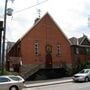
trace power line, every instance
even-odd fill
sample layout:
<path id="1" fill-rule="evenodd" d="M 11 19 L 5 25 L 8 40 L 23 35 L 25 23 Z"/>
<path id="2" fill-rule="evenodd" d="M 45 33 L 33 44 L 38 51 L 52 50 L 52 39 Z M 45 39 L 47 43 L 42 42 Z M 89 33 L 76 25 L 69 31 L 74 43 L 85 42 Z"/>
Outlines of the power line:
<path id="1" fill-rule="evenodd" d="M 19 10 L 15 12 L 14 13 L 14 14 L 25 11 L 26 10 L 34 7 L 46 2 L 47 1 L 49 0 L 45 0 L 41 2 L 36 4 L 23 9 Z"/>

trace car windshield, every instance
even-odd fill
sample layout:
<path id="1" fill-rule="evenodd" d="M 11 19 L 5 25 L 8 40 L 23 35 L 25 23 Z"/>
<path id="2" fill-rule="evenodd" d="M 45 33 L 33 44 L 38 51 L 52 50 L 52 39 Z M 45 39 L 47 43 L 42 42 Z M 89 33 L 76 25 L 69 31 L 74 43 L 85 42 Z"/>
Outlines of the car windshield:
<path id="1" fill-rule="evenodd" d="M 19 81 L 23 79 L 20 78 L 15 76 L 10 76 L 11 79 L 15 81 Z"/>
<path id="2" fill-rule="evenodd" d="M 90 71 L 85 69 L 79 72 L 80 73 L 88 73 Z"/>

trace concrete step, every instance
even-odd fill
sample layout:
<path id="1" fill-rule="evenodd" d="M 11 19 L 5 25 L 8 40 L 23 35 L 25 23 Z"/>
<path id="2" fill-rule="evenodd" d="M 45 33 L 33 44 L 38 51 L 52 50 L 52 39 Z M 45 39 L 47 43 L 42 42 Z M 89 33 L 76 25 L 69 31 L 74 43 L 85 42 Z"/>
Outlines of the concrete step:
<path id="1" fill-rule="evenodd" d="M 33 64 L 29 65 L 31 64 L 27 65 L 22 65 L 21 70 L 21 75 L 25 80 L 27 78 L 36 72 L 41 68 L 41 65 L 37 64 L 38 65 L 34 64 L 36 65 Z"/>

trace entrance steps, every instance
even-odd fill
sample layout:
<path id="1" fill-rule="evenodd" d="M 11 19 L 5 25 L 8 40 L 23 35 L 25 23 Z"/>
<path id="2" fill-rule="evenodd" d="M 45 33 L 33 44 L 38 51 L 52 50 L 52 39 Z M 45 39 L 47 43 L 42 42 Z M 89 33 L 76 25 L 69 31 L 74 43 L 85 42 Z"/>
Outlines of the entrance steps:
<path id="1" fill-rule="evenodd" d="M 25 79 L 37 72 L 39 69 L 40 71 L 41 65 L 37 64 L 38 65 L 34 64 L 36 65 L 33 64 L 29 65 L 31 64 L 27 65 L 25 65 L 25 64 L 21 66 L 21 76 Z"/>

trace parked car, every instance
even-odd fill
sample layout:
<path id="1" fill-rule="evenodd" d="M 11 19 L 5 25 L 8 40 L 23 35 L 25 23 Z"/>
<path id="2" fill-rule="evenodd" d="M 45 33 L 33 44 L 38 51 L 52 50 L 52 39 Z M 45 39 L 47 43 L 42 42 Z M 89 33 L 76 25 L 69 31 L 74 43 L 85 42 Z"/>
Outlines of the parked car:
<path id="1" fill-rule="evenodd" d="M 90 80 L 90 69 L 84 69 L 82 70 L 78 73 L 74 75 L 72 79 L 75 81 L 86 81 L 86 82 Z"/>
<path id="2" fill-rule="evenodd" d="M 0 76 L 0 90 L 22 90 L 23 86 L 24 86 L 23 81 L 24 83 L 24 79 L 20 76 L 10 75 L 3 75 L 5 76 Z"/>

